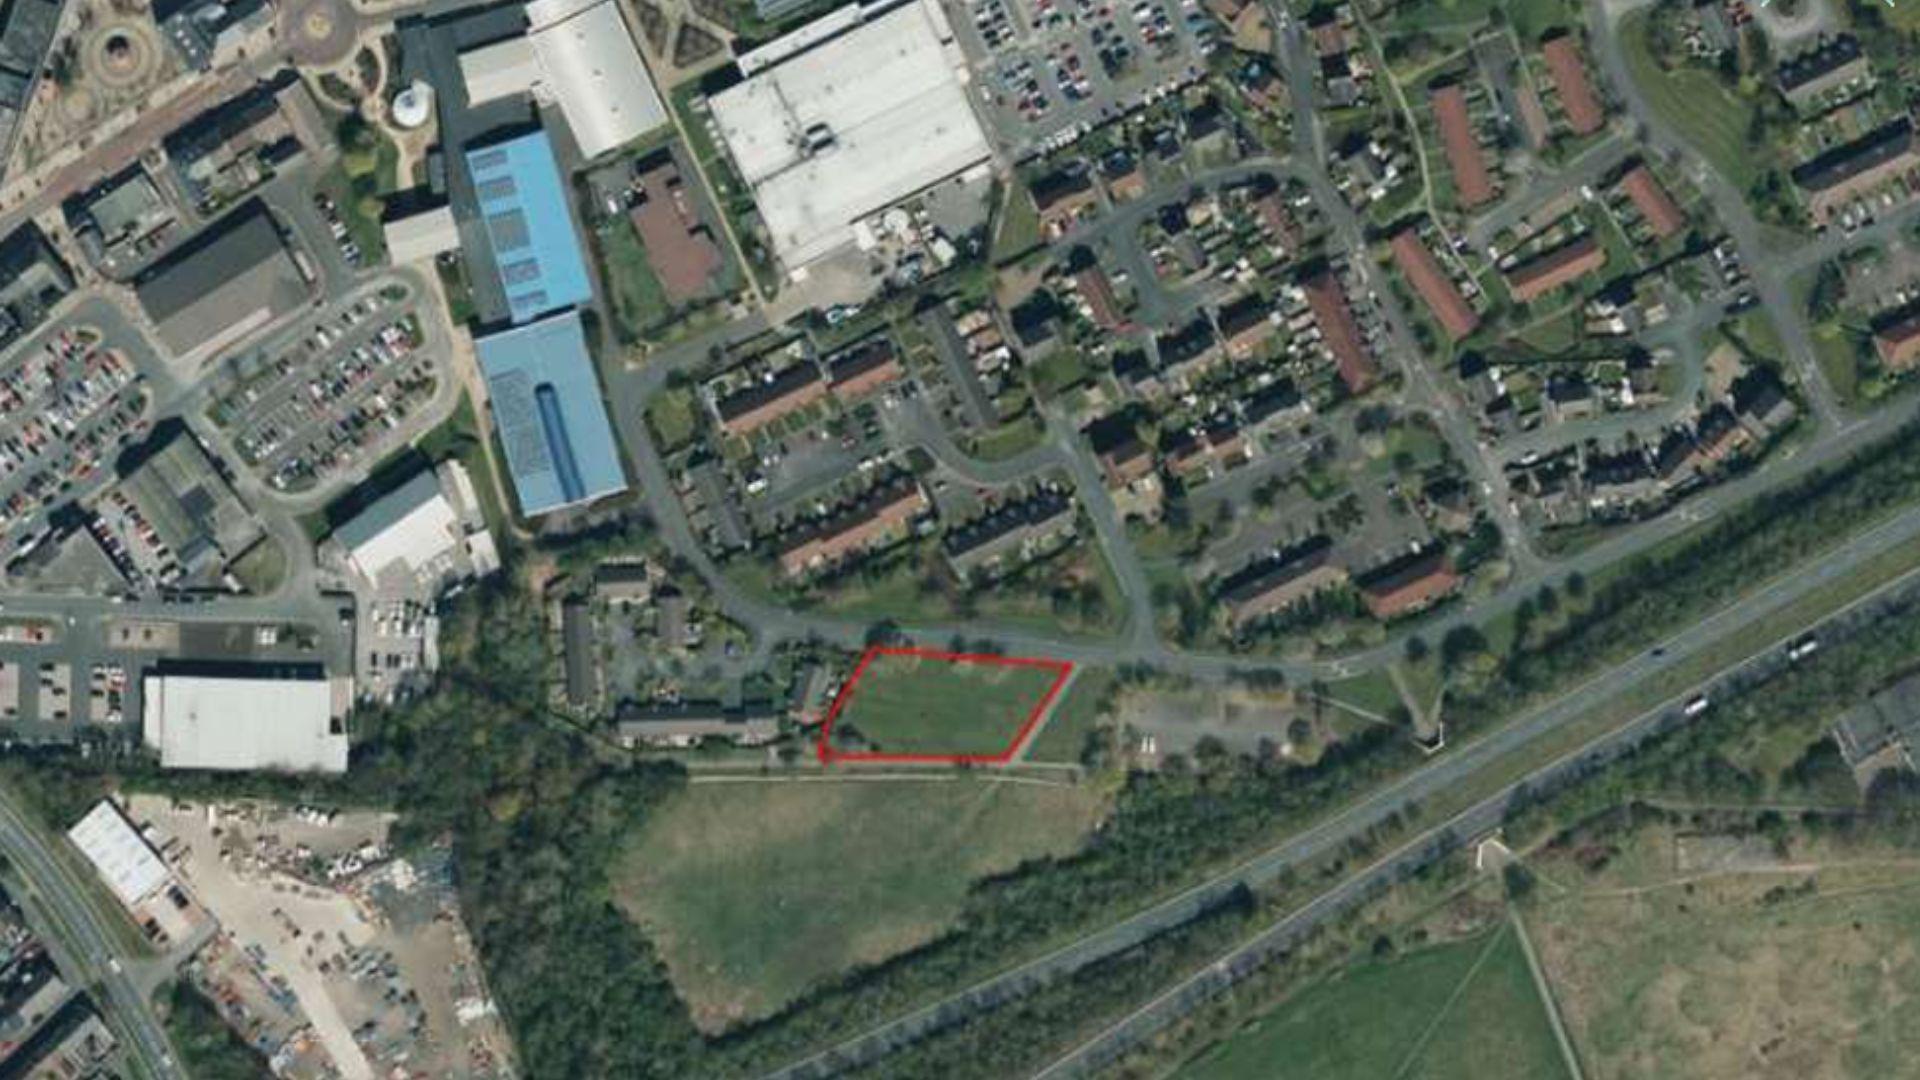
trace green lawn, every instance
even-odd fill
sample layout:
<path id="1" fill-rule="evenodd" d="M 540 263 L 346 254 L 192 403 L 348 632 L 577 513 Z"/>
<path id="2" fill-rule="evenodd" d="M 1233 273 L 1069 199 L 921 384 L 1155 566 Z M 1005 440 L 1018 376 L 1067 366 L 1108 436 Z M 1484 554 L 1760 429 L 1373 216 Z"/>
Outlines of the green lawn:
<path id="1" fill-rule="evenodd" d="M 1695 67 L 1664 71 L 1651 51 L 1649 12 L 1639 10 L 1622 19 L 1619 30 L 1630 75 L 1652 109 L 1692 148 L 1701 153 L 1722 176 L 1744 191 L 1766 170 L 1763 161 L 1748 145 L 1747 136 L 1753 118 L 1753 104 L 1728 91 L 1714 76 Z"/>
<path id="2" fill-rule="evenodd" d="M 994 754 L 1004 750 L 1059 677 L 1058 670 L 1049 667 L 946 660 L 885 653 L 873 656 L 833 725 L 836 744 L 857 733 L 863 747 L 886 753 Z"/>
<path id="3" fill-rule="evenodd" d="M 1008 186 L 996 225 L 996 230 L 991 248 L 991 262 L 997 265 L 1010 260 L 1040 245 L 1043 240 L 1040 215 L 1025 187 L 1017 182 Z"/>
<path id="4" fill-rule="evenodd" d="M 698 433 L 697 414 L 693 390 L 681 387 L 668 389 L 656 395 L 646 404 L 646 415 L 649 426 L 663 453 L 672 453 L 690 444 Z"/>
<path id="5" fill-rule="evenodd" d="M 1404 703 L 1391 678 L 1384 669 L 1377 669 L 1367 673 L 1329 684 L 1328 697 L 1379 717 L 1390 717 L 1396 707 L 1402 707 Z"/>
<path id="6" fill-rule="evenodd" d="M 1421 950 L 1391 961 L 1363 961 L 1294 997 L 1187 1065 L 1178 1075 L 1199 1080 L 1265 1080 L 1279 1076 L 1324 1080 L 1543 1080 L 1567 1074 L 1516 934 L 1504 925 L 1489 934 Z"/>
<path id="7" fill-rule="evenodd" d="M 1814 326 L 1811 333 L 1816 359 L 1822 374 L 1832 391 L 1842 403 L 1851 406 L 1859 403 L 1861 395 L 1861 369 L 1853 348 L 1840 324 L 1828 322 Z"/>
<path id="8" fill-rule="evenodd" d="M 1055 707 L 1049 720 L 1034 739 L 1026 756 L 1028 760 L 1038 762 L 1079 762 L 1088 737 L 1097 726 L 1104 698 L 1116 679 L 1110 669 L 1097 669 L 1081 666 L 1063 700 Z"/>
<path id="9" fill-rule="evenodd" d="M 647 340 L 671 316 L 673 309 L 648 261 L 646 252 L 632 223 L 625 216 L 600 223 L 592 232 L 595 252 L 599 260 L 602 278 L 610 299 L 616 330 L 622 342 L 631 343 Z"/>
<path id="10" fill-rule="evenodd" d="M 614 899 L 650 936 L 698 1023 L 710 1030 L 771 1013 L 814 985 L 860 964 L 876 963 L 933 939 L 957 917 L 972 883 L 1032 858 L 1076 851 L 1104 811 L 1103 797 L 1084 787 L 1005 783 L 960 777 L 942 780 L 753 781 L 691 785 L 661 806 L 612 867 Z"/>

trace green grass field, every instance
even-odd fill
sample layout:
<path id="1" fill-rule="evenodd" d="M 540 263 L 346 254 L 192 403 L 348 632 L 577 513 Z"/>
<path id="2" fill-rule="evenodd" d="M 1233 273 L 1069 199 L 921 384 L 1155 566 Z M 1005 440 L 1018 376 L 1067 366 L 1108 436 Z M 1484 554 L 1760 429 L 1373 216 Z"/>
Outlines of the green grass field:
<path id="1" fill-rule="evenodd" d="M 904 655 L 876 654 L 852 690 L 834 724 L 835 742 L 855 732 L 870 750 L 890 753 L 995 754 L 1005 749 L 1056 680 L 1058 672 L 1052 668 L 972 662 L 955 662 Z"/>
<path id="2" fill-rule="evenodd" d="M 1117 679 L 1111 669 L 1096 669 L 1082 666 L 1047 722 L 1033 739 L 1026 760 L 1038 762 L 1078 762 L 1087 744 L 1087 737 L 1097 726 L 1104 697 Z"/>
<path id="3" fill-rule="evenodd" d="M 1763 160 L 1748 146 L 1747 135 L 1753 116 L 1752 104 L 1728 91 L 1713 75 L 1693 67 L 1664 71 L 1652 53 L 1648 11 L 1636 11 L 1620 22 L 1620 33 L 1629 72 L 1651 108 L 1689 145 L 1703 154 L 1720 175 L 1742 189 L 1749 188 L 1765 169 Z"/>
<path id="4" fill-rule="evenodd" d="M 1504 923 L 1499 929 L 1466 940 L 1435 946 L 1387 962 L 1365 961 L 1298 995 L 1184 1067 L 1178 1075 L 1193 1080 L 1264 1080 L 1278 1076 L 1333 1080 L 1543 1080 L 1567 1075 L 1517 936 Z"/>
<path id="5" fill-rule="evenodd" d="M 1087 788 L 930 777 L 926 780 L 777 781 L 695 784 L 665 805 L 616 862 L 613 873 L 615 900 L 653 939 L 697 1022 L 710 1030 L 770 1013 L 814 985 L 860 964 L 877 962 L 934 938 L 956 918 L 971 883 L 1032 858 L 1075 851 L 1104 811 L 1103 798 Z"/>
<path id="6" fill-rule="evenodd" d="M 603 223 L 592 230 L 594 245 L 599 255 L 602 275 L 611 300 L 614 317 L 622 340 L 630 342 L 645 340 L 672 314 L 673 308 L 647 260 L 647 254 L 632 223 L 622 217 Z"/>

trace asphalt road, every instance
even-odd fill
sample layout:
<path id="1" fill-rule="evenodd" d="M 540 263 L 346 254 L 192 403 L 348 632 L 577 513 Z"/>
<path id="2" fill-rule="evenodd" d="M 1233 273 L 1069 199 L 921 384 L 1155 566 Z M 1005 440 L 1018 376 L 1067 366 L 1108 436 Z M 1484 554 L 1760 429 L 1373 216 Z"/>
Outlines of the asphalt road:
<path id="1" fill-rule="evenodd" d="M 72 981 L 104 998 L 102 1015 L 121 1041 L 139 1075 L 164 1078 L 186 1075 L 175 1065 L 167 1037 L 128 968 L 130 961 L 121 958 L 104 920 L 118 916 L 101 913 L 90 891 L 50 849 L 10 793 L 0 787 L 0 849 L 29 884 L 25 892 L 54 951 L 59 967 Z"/>

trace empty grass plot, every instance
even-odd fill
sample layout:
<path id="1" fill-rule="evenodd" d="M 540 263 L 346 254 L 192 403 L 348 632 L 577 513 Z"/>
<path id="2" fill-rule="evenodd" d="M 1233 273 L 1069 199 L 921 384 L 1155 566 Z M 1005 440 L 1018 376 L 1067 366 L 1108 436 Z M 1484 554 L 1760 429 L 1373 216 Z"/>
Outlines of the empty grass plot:
<path id="1" fill-rule="evenodd" d="M 1557 1080 L 1568 1075 L 1518 939 L 1511 927 L 1504 925 L 1473 938 L 1425 948 L 1390 961 L 1364 961 L 1308 989 L 1211 1049 L 1178 1073 L 1195 1080 L 1236 1080 L 1271 1077 L 1311 1077 L 1317 1080 Z"/>
<path id="2" fill-rule="evenodd" d="M 1088 787 L 1004 782 L 947 773 L 916 779 L 858 778 L 693 784 L 664 803 L 616 860 L 611 877 L 615 902 L 653 941 L 700 1028 L 713 1032 L 769 1015 L 809 990 L 863 964 L 877 963 L 935 939 L 954 925 L 975 882 L 1035 858 L 1076 852 L 1106 811 L 1105 797 Z"/>
<path id="3" fill-rule="evenodd" d="M 862 657 L 823 724 L 817 748 L 821 761 L 887 761 L 941 763 L 1007 763 L 1061 695 L 1073 670 L 1070 663 L 1042 658 L 952 653 L 926 649 L 871 647 Z"/>

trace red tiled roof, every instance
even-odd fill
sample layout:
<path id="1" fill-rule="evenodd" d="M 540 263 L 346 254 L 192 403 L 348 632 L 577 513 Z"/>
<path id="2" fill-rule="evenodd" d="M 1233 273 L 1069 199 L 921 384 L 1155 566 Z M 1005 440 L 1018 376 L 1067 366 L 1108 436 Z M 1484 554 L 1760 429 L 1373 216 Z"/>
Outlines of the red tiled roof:
<path id="1" fill-rule="evenodd" d="M 1508 285 L 1515 302 L 1526 303 L 1604 265 L 1607 255 L 1590 234 L 1526 261 L 1507 273 Z"/>
<path id="2" fill-rule="evenodd" d="M 1350 392 L 1357 395 L 1369 388 L 1378 379 L 1378 368 L 1366 347 L 1343 290 L 1331 271 L 1324 269 L 1303 284 L 1311 310 L 1328 348 L 1334 356 L 1338 373 Z"/>
<path id="3" fill-rule="evenodd" d="M 1451 84 L 1432 91 L 1431 102 L 1461 203 L 1468 208 L 1491 201 L 1495 194 L 1494 185 L 1472 127 L 1464 92 L 1458 84 Z"/>
<path id="4" fill-rule="evenodd" d="M 1361 586 L 1362 596 L 1369 610 L 1376 618 L 1384 620 L 1418 609 L 1451 592 L 1460 581 L 1449 560 L 1443 555 L 1437 554 L 1408 565 L 1399 571 Z"/>
<path id="5" fill-rule="evenodd" d="M 1920 312 L 1916 312 L 1883 327 L 1876 331 L 1874 341 L 1877 353 L 1888 367 L 1902 370 L 1912 365 L 1916 359 L 1920 359 Z"/>
<path id="6" fill-rule="evenodd" d="M 1605 115 L 1589 79 L 1580 52 L 1571 35 L 1562 34 L 1546 42 L 1543 48 L 1545 60 L 1557 89 L 1571 129 L 1575 135 L 1585 135 L 1601 129 L 1605 122 Z"/>
<path id="7" fill-rule="evenodd" d="M 1452 340 L 1458 341 L 1470 334 L 1479 325 L 1477 315 L 1413 228 L 1406 228 L 1392 238 L 1391 247 L 1396 263 Z"/>
<path id="8" fill-rule="evenodd" d="M 1686 223 L 1686 218 L 1645 165 L 1636 165 L 1622 178 L 1621 185 L 1658 239 L 1666 239 L 1682 230 Z"/>

